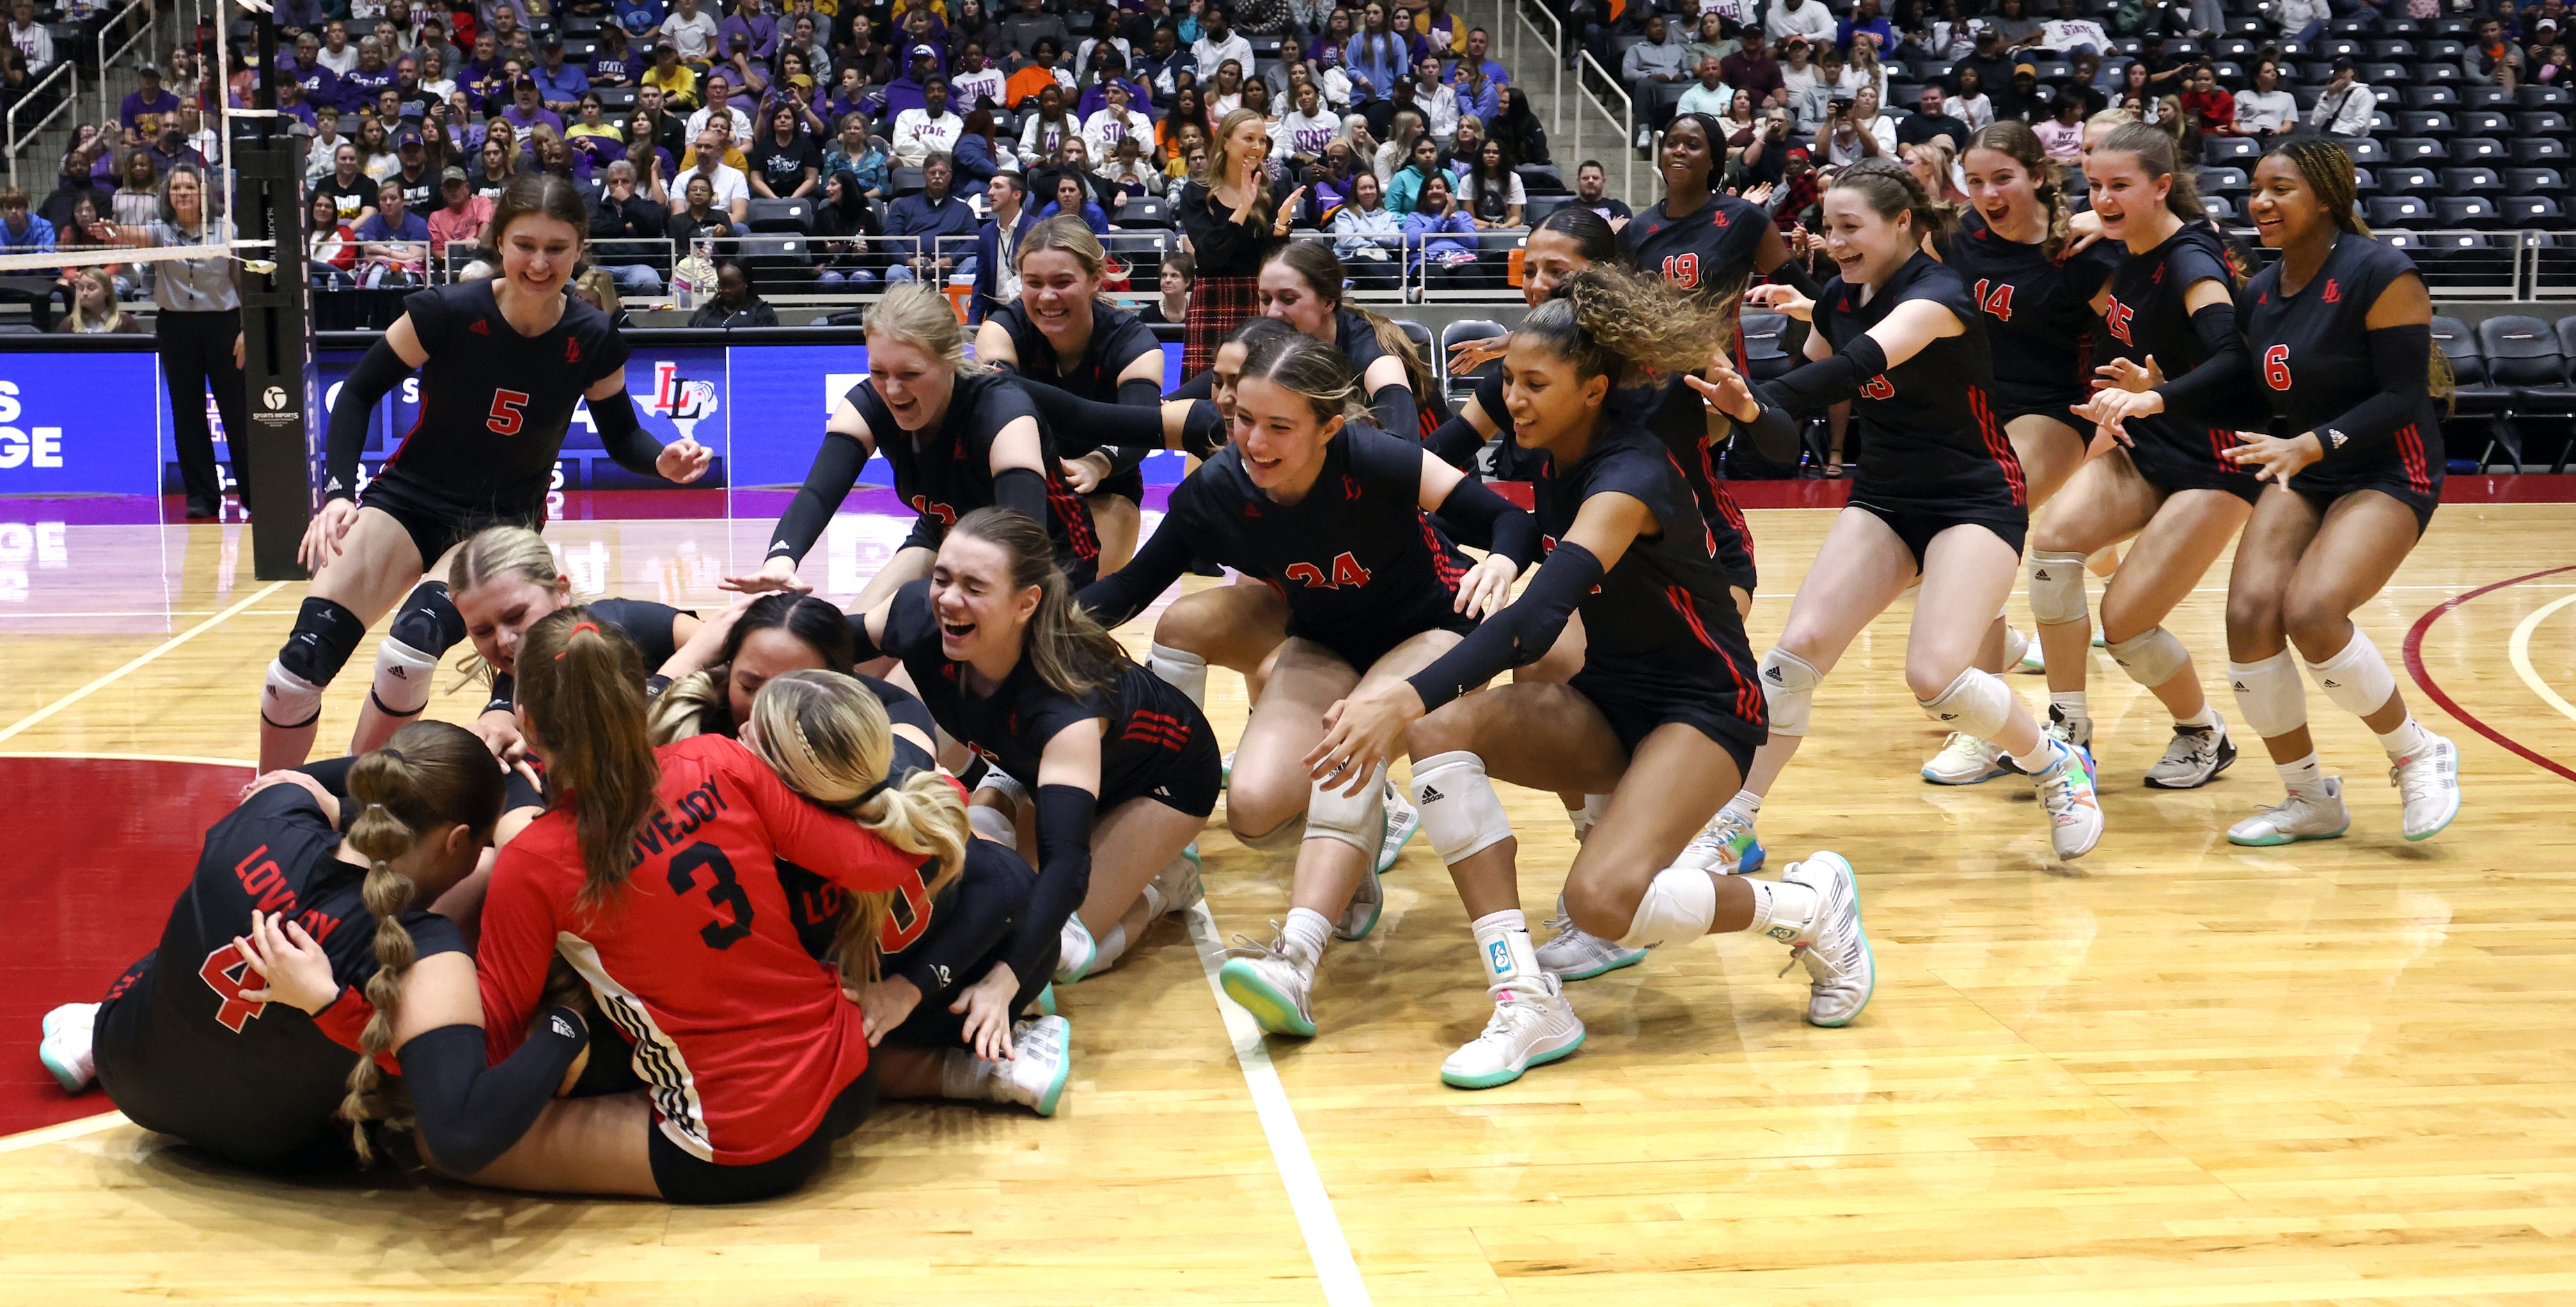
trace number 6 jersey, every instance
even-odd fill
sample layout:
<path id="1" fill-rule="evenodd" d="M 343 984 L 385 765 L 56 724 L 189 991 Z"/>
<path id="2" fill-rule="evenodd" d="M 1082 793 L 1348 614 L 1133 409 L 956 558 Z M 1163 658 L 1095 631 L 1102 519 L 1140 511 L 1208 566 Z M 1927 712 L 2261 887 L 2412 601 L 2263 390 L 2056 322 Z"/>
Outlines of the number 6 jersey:
<path id="1" fill-rule="evenodd" d="M 557 951 L 589 985 L 601 1011 L 635 1047 L 633 1069 L 649 1088 L 658 1130 L 693 1157 L 731 1166 L 769 1161 L 804 1141 L 821 1123 L 834 1097 L 867 1068 L 867 1048 L 858 1007 L 844 999 L 835 976 L 806 953 L 775 864 L 785 858 L 853 892 L 918 891 L 921 860 L 796 795 L 741 744 L 728 737 L 703 734 L 654 751 L 662 771 L 654 807 L 633 838 L 634 865 L 623 889 L 594 907 L 583 904 L 584 865 L 571 808 L 549 810 L 503 850 L 494 866 L 477 958 L 490 1058 L 496 1064 L 520 1043 Z"/>

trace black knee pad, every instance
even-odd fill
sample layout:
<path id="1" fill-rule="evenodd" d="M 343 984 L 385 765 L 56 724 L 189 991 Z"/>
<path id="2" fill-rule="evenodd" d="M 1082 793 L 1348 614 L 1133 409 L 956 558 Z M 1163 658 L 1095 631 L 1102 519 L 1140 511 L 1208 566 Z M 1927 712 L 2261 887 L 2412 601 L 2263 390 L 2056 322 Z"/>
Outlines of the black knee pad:
<path id="1" fill-rule="evenodd" d="M 407 596 L 390 627 L 388 634 L 421 653 L 437 658 L 466 637 L 465 622 L 451 600 L 448 585 L 433 580 L 422 582 Z"/>
<path id="2" fill-rule="evenodd" d="M 293 629 L 277 655 L 278 665 L 316 688 L 327 687 L 346 664 L 365 635 L 366 626 L 352 611 L 332 600 L 309 597 L 302 602 Z"/>

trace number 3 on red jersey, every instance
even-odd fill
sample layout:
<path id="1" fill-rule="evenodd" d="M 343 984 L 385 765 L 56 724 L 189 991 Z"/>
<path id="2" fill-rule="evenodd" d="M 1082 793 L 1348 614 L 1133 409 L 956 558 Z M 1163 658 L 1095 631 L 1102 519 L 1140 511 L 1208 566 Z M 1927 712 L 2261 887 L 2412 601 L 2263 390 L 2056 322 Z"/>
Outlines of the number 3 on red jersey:
<path id="1" fill-rule="evenodd" d="M 2264 378 L 2267 385 L 2277 391 L 2287 391 L 2293 387 L 2292 375 L 2287 365 L 2289 347 L 2285 344 L 2275 344 L 2265 351 L 2263 359 Z"/>
<path id="2" fill-rule="evenodd" d="M 490 413 L 487 419 L 487 427 L 496 434 L 504 436 L 515 435 L 520 431 L 524 421 L 522 410 L 531 397 L 528 393 L 496 388 Z"/>

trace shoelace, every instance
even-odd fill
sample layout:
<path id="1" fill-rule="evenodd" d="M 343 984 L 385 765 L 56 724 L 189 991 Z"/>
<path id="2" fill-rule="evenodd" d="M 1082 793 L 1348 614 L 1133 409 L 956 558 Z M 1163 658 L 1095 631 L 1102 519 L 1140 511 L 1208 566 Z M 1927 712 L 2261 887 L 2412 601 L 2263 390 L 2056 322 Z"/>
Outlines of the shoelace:
<path id="1" fill-rule="evenodd" d="M 2070 750 L 2068 755 L 2056 766 L 2043 772 L 2039 779 L 2039 799 L 2054 820 L 2061 823 L 2072 820 L 2077 804 L 2071 779 L 2076 766 Z"/>
<path id="2" fill-rule="evenodd" d="M 1512 1035 L 1524 1028 L 1534 1026 L 1544 1021 L 1545 1015 L 1538 1003 L 1532 1000 L 1515 999 L 1511 1001 L 1496 1003 L 1494 1011 L 1482 1033 L 1486 1035 Z"/>
<path id="3" fill-rule="evenodd" d="M 2410 755 L 2391 767 L 2392 785 L 2400 790 L 2402 805 L 2411 805 L 2419 800 L 2430 800 L 2437 797 L 2446 778 L 2436 765 L 2414 769 L 2410 774 L 2410 765 L 2417 760 L 2417 755 Z"/>
<path id="4" fill-rule="evenodd" d="M 1226 949 L 1227 956 L 1253 959 L 1272 958 L 1287 959 L 1283 926 L 1275 920 L 1270 923 L 1279 933 L 1270 945 L 1263 945 L 1252 937 L 1239 933 L 1232 937 L 1238 942 Z"/>

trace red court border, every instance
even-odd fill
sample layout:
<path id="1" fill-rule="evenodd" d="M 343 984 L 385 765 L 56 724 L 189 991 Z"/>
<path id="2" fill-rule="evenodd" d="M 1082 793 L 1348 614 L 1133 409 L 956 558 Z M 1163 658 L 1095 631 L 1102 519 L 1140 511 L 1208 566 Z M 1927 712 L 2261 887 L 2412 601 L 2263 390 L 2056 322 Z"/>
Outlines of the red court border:
<path id="1" fill-rule="evenodd" d="M 2423 639 L 2435 621 L 2470 601 L 2497 590 L 2576 569 L 2574 564 L 2529 573 L 2480 587 L 2447 600 L 2426 612 L 2409 630 L 2404 646 L 2405 663 L 2412 679 L 2449 714 L 2499 746 L 2570 781 L 2576 781 L 2576 770 L 2542 755 L 2495 730 L 2457 704 L 2429 674 L 2419 653 Z"/>

